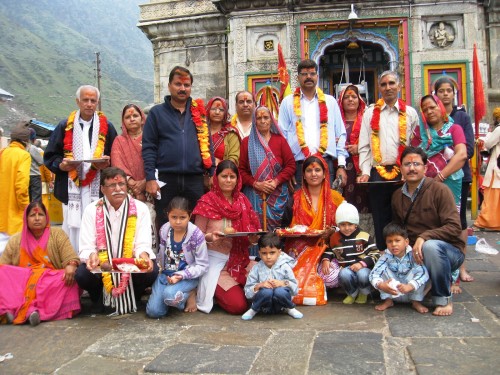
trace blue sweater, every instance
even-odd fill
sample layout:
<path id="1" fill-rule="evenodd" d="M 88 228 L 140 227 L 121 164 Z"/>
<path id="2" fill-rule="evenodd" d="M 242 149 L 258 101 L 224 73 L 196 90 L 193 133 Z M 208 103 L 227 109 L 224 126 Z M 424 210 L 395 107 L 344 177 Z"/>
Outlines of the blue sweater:
<path id="1" fill-rule="evenodd" d="M 205 172 L 202 161 L 197 135 L 196 128 L 191 116 L 191 98 L 189 98 L 186 104 L 186 109 L 183 114 L 172 106 L 170 102 L 170 96 L 165 96 L 165 102 L 157 105 L 152 108 L 148 114 L 143 132 L 142 145 L 142 152 L 146 177 L 146 181 L 155 180 L 155 168 L 160 173 L 197 175 Z"/>

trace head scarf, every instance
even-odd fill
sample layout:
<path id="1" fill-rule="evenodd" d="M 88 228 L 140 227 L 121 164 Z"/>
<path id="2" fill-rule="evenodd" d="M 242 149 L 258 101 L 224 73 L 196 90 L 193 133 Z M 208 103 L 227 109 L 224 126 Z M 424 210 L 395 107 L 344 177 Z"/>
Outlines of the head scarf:
<path id="1" fill-rule="evenodd" d="M 224 139 L 228 133 L 233 132 L 239 136 L 238 130 L 230 125 L 230 115 L 228 109 L 227 101 L 223 98 L 219 96 L 215 96 L 209 100 L 206 106 L 207 119 L 207 123 L 210 129 L 210 110 L 212 106 L 215 101 L 220 101 L 224 110 L 224 114 L 221 127 L 219 131 L 211 136 L 213 145 L 214 155 L 217 159 L 222 160 L 224 159 L 224 154 L 225 150 L 224 143 Z"/>
<path id="2" fill-rule="evenodd" d="M 329 170 L 326 162 L 321 156 L 315 155 L 309 157 L 305 160 L 303 166 L 311 158 L 315 158 L 319 159 L 323 166 L 324 173 L 324 177 L 319 197 L 317 211 L 315 212 L 312 205 L 312 200 L 305 177 L 305 173 L 303 173 L 303 179 L 302 188 L 295 192 L 294 197 L 292 226 L 299 224 L 306 225 L 311 229 L 315 229 L 322 230 L 335 224 L 335 216 L 337 207 L 343 201 L 343 197 L 336 191 L 329 188 Z"/>
<path id="3" fill-rule="evenodd" d="M 341 92 L 339 96 L 338 102 L 343 121 L 346 122 L 345 118 L 345 114 L 343 106 L 343 99 L 345 94 L 349 89 L 355 92 L 359 100 L 359 103 L 357 111 L 357 116 L 352 126 L 350 135 L 349 140 L 349 144 L 354 145 L 359 143 L 359 137 L 363 114 L 366 108 L 366 104 L 361 97 L 358 90 L 357 86 L 353 85 L 349 85 L 343 90 Z M 351 155 L 351 157 L 357 173 L 361 173 L 359 166 L 359 155 Z"/>
<path id="4" fill-rule="evenodd" d="M 213 183 L 211 191 L 203 195 L 199 200 L 192 214 L 203 216 L 215 220 L 230 219 L 232 227 L 238 232 L 246 232 L 257 231 L 259 226 L 259 219 L 257 215 L 253 210 L 248 198 L 241 192 L 242 182 L 241 177 L 238 177 L 236 186 L 233 191 L 232 196 L 233 200 L 232 204 L 225 198 L 220 187 L 216 174 L 213 179 Z M 244 285 L 246 281 L 246 267 L 249 262 L 249 254 L 248 250 L 249 242 L 247 237 L 236 237 L 232 239 L 232 247 L 227 264 L 227 269 L 230 274 L 239 284 Z"/>
<path id="5" fill-rule="evenodd" d="M 452 118 L 448 116 L 448 115 L 443 104 L 436 95 L 427 95 L 422 98 L 420 102 L 420 107 L 422 118 L 422 122 L 420 125 L 420 134 L 422 141 L 419 147 L 423 148 L 427 155 L 430 157 L 438 153 L 446 147 L 453 146 L 453 140 L 451 135 L 448 131 L 454 123 Z M 444 124 L 441 130 L 442 135 L 439 135 L 437 131 L 433 127 L 428 125 L 427 120 L 423 112 L 422 105 L 423 101 L 428 99 L 433 99 L 439 108 Z"/>
<path id="6" fill-rule="evenodd" d="M 43 204 L 40 204 L 41 208 L 45 212 L 47 222 L 46 227 L 42 235 L 39 239 L 36 239 L 32 232 L 28 227 L 28 216 L 31 210 L 40 207 L 33 202 L 26 207 L 23 216 L 23 228 L 21 234 L 21 241 L 20 243 L 21 253 L 25 252 L 29 258 L 33 258 L 34 253 L 37 247 L 43 250 L 47 250 L 47 245 L 50 234 L 50 220 L 48 212 L 46 208 Z"/>
<path id="7" fill-rule="evenodd" d="M 144 165 L 142 157 L 142 145 L 136 141 L 129 135 L 122 116 L 122 134 L 116 137 L 112 145 L 111 160 L 111 165 L 124 170 L 127 176 L 131 176 L 134 180 L 139 181 L 145 179 Z M 141 118 L 141 130 L 143 129 L 146 118 L 144 113 L 140 107 L 134 105 L 132 108 L 139 111 Z"/>

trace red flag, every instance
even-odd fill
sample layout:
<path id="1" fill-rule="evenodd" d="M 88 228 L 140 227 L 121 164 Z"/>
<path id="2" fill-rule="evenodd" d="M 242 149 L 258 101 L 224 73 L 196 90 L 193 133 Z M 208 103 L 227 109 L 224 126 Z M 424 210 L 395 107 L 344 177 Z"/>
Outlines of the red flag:
<path id="1" fill-rule="evenodd" d="M 474 98 L 474 110 L 475 130 L 476 140 L 479 136 L 479 123 L 482 118 L 486 115 L 486 107 L 484 91 L 480 69 L 477 54 L 476 44 L 474 44 L 473 55 L 473 76 Z"/>
<path id="2" fill-rule="evenodd" d="M 282 48 L 280 44 L 278 44 L 278 78 L 281 84 L 280 89 L 280 95 L 279 97 L 280 103 L 287 94 L 291 93 L 291 89 L 289 87 L 289 74 L 287 69 L 285 60 L 283 55 Z"/>

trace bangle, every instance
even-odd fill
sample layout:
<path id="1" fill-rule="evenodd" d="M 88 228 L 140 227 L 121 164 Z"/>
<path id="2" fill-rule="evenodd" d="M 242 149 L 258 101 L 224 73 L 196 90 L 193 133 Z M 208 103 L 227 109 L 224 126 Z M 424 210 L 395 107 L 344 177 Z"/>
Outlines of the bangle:
<path id="1" fill-rule="evenodd" d="M 442 181 L 440 182 L 444 182 L 445 178 L 446 179 L 442 174 L 441 172 L 438 172 L 437 177 L 438 175 L 438 178 Z"/>

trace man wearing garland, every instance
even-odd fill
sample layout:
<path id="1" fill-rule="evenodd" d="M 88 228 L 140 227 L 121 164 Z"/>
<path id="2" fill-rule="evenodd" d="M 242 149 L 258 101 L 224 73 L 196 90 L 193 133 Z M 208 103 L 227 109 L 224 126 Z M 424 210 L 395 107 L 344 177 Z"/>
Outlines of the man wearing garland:
<path id="1" fill-rule="evenodd" d="M 250 92 L 246 91 L 240 91 L 235 95 L 236 114 L 232 117 L 231 121 L 231 125 L 237 129 L 241 139 L 248 137 L 252 128 L 253 115 L 256 105 L 255 100 L 253 96 Z"/>
<path id="2" fill-rule="evenodd" d="M 176 196 L 183 196 L 189 200 L 192 209 L 204 192 L 204 175 L 212 175 L 214 162 L 211 150 L 210 135 L 206 119 L 205 107 L 201 99 L 194 100 L 190 96 L 193 77 L 189 70 L 183 67 L 176 66 L 170 71 L 168 87 L 170 95 L 165 96 L 164 103 L 156 105 L 149 112 L 143 131 L 143 145 L 142 152 L 146 177 L 146 191 L 155 197 L 155 206 L 159 229 L 167 220 L 165 210 L 170 200 Z M 160 189 L 159 181 L 165 184 Z"/>
<path id="3" fill-rule="evenodd" d="M 378 85 L 382 98 L 365 111 L 361 125 L 358 148 L 361 174 L 358 178 L 358 182 L 363 183 L 370 182 L 369 191 L 369 197 L 374 224 L 377 247 L 381 249 L 386 248 L 382 230 L 392 219 L 390 207 L 392 194 L 400 186 L 396 183 L 384 183 L 388 181 L 397 181 L 401 180 L 400 163 L 401 152 L 409 143 L 412 132 L 419 122 L 417 112 L 398 97 L 401 87 L 398 74 L 393 71 L 385 71 L 379 76 Z"/>
<path id="4" fill-rule="evenodd" d="M 278 121 L 280 127 L 292 150 L 296 163 L 296 169 L 294 186 L 297 190 L 302 185 L 302 164 L 307 157 L 318 152 L 327 161 L 331 178 L 330 185 L 333 180 L 334 175 L 341 176 L 344 186 L 347 180 L 345 165 L 348 154 L 345 148 L 346 132 L 337 101 L 330 95 L 325 94 L 317 85 L 318 79 L 318 66 L 315 61 L 307 59 L 300 62 L 298 66 L 298 81 L 300 86 L 295 89 L 294 94 L 284 98 L 280 106 Z M 334 171 L 335 159 L 337 163 L 337 171 Z"/>
<path id="5" fill-rule="evenodd" d="M 87 206 L 83 214 L 80 238 L 80 248 L 79 255 L 82 263 L 77 269 L 75 278 L 80 288 L 88 291 L 92 304 L 92 313 L 104 312 L 104 306 L 116 307 L 116 314 L 125 314 L 137 311 L 137 304 L 147 287 L 151 287 L 158 275 L 158 266 L 151 260 L 156 258 L 152 250 L 151 221 L 149 211 L 146 205 L 127 194 L 126 173 L 117 167 L 110 167 L 103 170 L 100 177 L 100 188 L 104 197 Z M 102 271 L 109 270 L 115 261 L 124 258 L 133 259 L 145 271 L 140 273 L 91 273 L 99 266 Z"/>
<path id="6" fill-rule="evenodd" d="M 80 226 L 83 211 L 87 205 L 99 198 L 99 189 L 100 171 L 110 165 L 110 155 L 112 143 L 117 135 L 115 128 L 102 112 L 95 112 L 100 96 L 100 92 L 95 86 L 84 85 L 79 87 L 76 93 L 76 103 L 79 109 L 71 113 L 68 118 L 60 122 L 53 132 L 44 154 L 44 164 L 56 175 L 54 187 L 54 196 L 63 203 L 63 229 L 67 234 L 73 247 L 78 251 Z M 77 162 L 84 160 L 93 160 L 94 158 L 100 160 L 95 162 Z"/>

